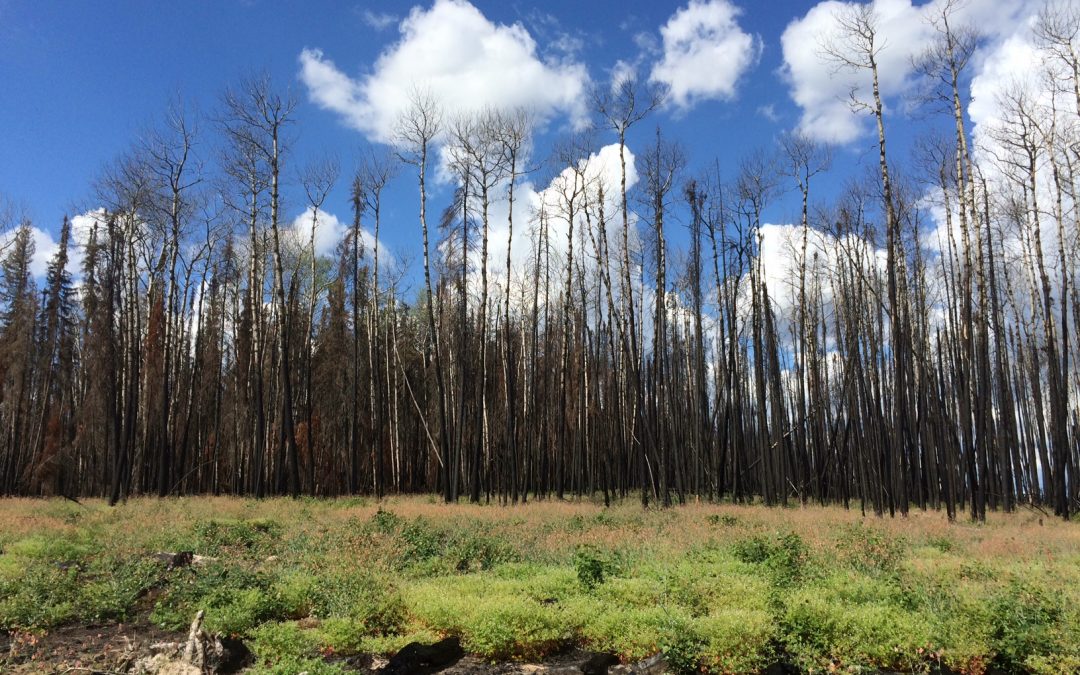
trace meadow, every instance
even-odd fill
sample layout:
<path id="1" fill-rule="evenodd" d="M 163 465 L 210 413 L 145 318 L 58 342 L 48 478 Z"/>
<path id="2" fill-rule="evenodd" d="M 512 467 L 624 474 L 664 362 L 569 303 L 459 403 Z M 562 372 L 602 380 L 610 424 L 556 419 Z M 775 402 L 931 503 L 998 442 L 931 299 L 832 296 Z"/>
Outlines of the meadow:
<path id="1" fill-rule="evenodd" d="M 909 516 L 883 520 L 838 507 L 767 508 L 754 505 L 692 503 L 664 510 L 645 510 L 634 501 L 606 508 L 590 501 L 551 501 L 514 505 L 446 505 L 430 497 L 318 500 L 199 498 L 133 499 L 112 509 L 103 502 L 26 499 L 0 500 L 0 628 L 8 632 L 8 654 L 0 656 L 0 669 L 33 673 L 33 645 L 67 626 L 145 625 L 163 633 L 183 633 L 197 610 L 204 609 L 207 629 L 242 639 L 255 655 L 248 673 L 350 673 L 351 655 L 392 654 L 407 643 L 457 635 L 466 651 L 489 662 L 539 661 L 572 647 L 615 654 L 626 663 L 663 652 L 672 672 L 754 673 L 781 662 L 808 672 L 1080 673 L 1080 526 L 1029 510 L 988 514 L 987 523 L 949 522 L 942 512 L 912 512 Z M 184 551 L 200 556 L 194 564 L 172 566 L 153 554 Z"/>

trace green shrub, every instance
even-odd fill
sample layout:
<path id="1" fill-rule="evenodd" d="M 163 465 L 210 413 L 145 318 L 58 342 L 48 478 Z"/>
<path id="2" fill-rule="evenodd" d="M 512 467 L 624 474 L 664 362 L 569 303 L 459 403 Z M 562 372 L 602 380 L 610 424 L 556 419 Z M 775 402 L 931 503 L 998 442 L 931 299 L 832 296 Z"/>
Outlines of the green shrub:
<path id="1" fill-rule="evenodd" d="M 384 510 L 380 507 L 372 516 L 368 522 L 368 526 L 372 531 L 387 535 L 395 533 L 402 525 L 403 519 L 390 511 Z"/>
<path id="2" fill-rule="evenodd" d="M 574 633 L 572 617 L 557 604 L 541 602 L 530 596 L 527 580 L 499 578 L 488 574 L 476 574 L 425 581 L 414 585 L 405 593 L 409 612 L 422 626 L 439 633 L 460 636 L 465 650 L 490 659 L 521 658 L 538 658 L 557 649 L 571 639 Z"/>
<path id="3" fill-rule="evenodd" d="M 675 675 L 690 675 L 700 672 L 706 641 L 695 629 L 691 623 L 682 621 L 672 618 L 665 627 L 660 647 L 671 673 Z"/>
<path id="4" fill-rule="evenodd" d="M 582 547 L 575 552 L 574 563 L 579 583 L 588 590 L 594 589 L 605 581 L 607 561 L 599 552 L 591 548 Z"/>
<path id="5" fill-rule="evenodd" d="M 663 645 L 673 642 L 672 627 L 677 624 L 688 625 L 691 618 L 688 614 L 676 607 L 668 608 L 656 605 L 629 606 L 607 602 L 600 598 L 581 596 L 567 603 L 566 611 L 577 617 L 580 624 L 577 629 L 584 646 L 595 651 L 615 653 L 627 661 L 641 660 L 660 651 Z"/>
<path id="6" fill-rule="evenodd" d="M 860 523 L 841 529 L 837 540 L 838 556 L 845 564 L 858 571 L 874 573 L 890 573 L 896 571 L 905 553 L 906 544 L 902 539 L 879 528 Z"/>
<path id="7" fill-rule="evenodd" d="M 798 581 L 809 558 L 809 550 L 802 538 L 793 532 L 768 536 L 755 536 L 735 542 L 733 552 L 736 558 L 744 563 L 757 564 L 766 568 L 773 582 L 779 586 L 786 586 Z"/>
<path id="8" fill-rule="evenodd" d="M 156 561 L 126 556 L 85 556 L 86 547 L 71 546 L 70 542 L 45 542 L 32 538 L 13 545 L 3 557 L 5 561 L 3 572 L 0 576 L 0 629 L 44 629 L 72 621 L 96 622 L 126 619 L 138 598 L 159 580 L 163 567 Z"/>
<path id="9" fill-rule="evenodd" d="M 582 588 L 591 591 L 603 584 L 612 577 L 620 574 L 628 566 L 624 557 L 619 551 L 605 551 L 593 546 L 584 545 L 578 547 L 574 554 L 573 561 L 578 581 Z"/>
<path id="10" fill-rule="evenodd" d="M 77 562 L 90 555 L 93 550 L 89 544 L 77 540 L 64 537 L 48 537 L 40 535 L 34 535 L 6 545 L 2 559 L 12 561 L 41 561 L 60 565 Z"/>
<path id="11" fill-rule="evenodd" d="M 362 636 L 353 652 L 378 655 L 388 655 L 395 654 L 408 644 L 415 642 L 426 644 L 433 644 L 441 639 L 441 635 L 429 629 L 420 629 L 405 633 L 383 636 Z M 335 638 L 327 633 L 325 638 L 327 648 L 338 653 L 345 653 L 342 649 L 338 648 L 334 642 Z"/>
<path id="12" fill-rule="evenodd" d="M 932 536 L 927 539 L 927 544 L 942 553 L 951 553 L 955 548 L 955 543 L 952 538 L 945 536 Z"/>
<path id="13" fill-rule="evenodd" d="M 283 533 L 283 527 L 275 521 L 266 519 L 254 520 L 211 520 L 195 522 L 193 530 L 197 552 L 207 555 L 218 556 L 228 553 L 245 556 L 267 556 L 274 552 L 280 543 Z"/>
<path id="14" fill-rule="evenodd" d="M 307 673 L 307 675 L 348 675 L 356 672 L 343 664 L 329 662 L 321 658 L 301 658 L 289 656 L 270 663 L 260 663 L 245 671 L 245 675 L 295 675 L 299 673 Z"/>
<path id="15" fill-rule="evenodd" d="M 707 518 L 708 523 L 715 526 L 719 525 L 729 528 L 737 526 L 739 522 L 738 518 L 735 516 L 727 514 L 710 514 Z"/>
<path id="16" fill-rule="evenodd" d="M 205 610 L 205 624 L 208 630 L 228 634 L 241 634 L 268 620 L 289 618 L 288 608 L 280 596 L 272 591 L 273 579 L 270 575 L 220 563 L 213 563 L 202 567 L 190 567 L 176 570 L 170 575 L 167 589 L 158 600 L 151 614 L 151 620 L 161 627 L 172 630 L 182 630 L 188 626 L 197 610 Z"/>
<path id="17" fill-rule="evenodd" d="M 486 534 L 465 531 L 449 540 L 444 554 L 449 565 L 458 572 L 472 572 L 489 570 L 502 563 L 516 562 L 521 558 L 505 540 Z"/>
<path id="18" fill-rule="evenodd" d="M 783 646 L 801 668 L 821 668 L 833 663 L 853 667 L 864 667 L 910 671 L 925 664 L 934 650 L 934 629 L 923 611 L 913 611 L 902 606 L 900 593 L 892 581 L 859 573 L 835 573 L 793 591 L 788 597 L 782 616 Z"/>
<path id="19" fill-rule="evenodd" d="M 288 621 L 286 622 L 267 622 L 255 628 L 250 633 L 250 648 L 258 662 L 267 664 L 280 662 L 285 659 L 311 657 L 318 651 L 318 637 L 311 631 L 302 629 L 296 622 Z"/>
<path id="20" fill-rule="evenodd" d="M 35 563 L 25 567 L 23 576 L 20 580 L 0 579 L 0 628 L 33 630 L 49 628 L 76 618 L 80 591 L 79 573 L 76 567 L 61 568 L 47 563 Z"/>
<path id="21" fill-rule="evenodd" d="M 617 527 L 618 523 L 617 519 L 609 512 L 605 510 L 597 513 L 593 516 L 593 523 L 598 526 L 612 528 Z"/>
<path id="22" fill-rule="evenodd" d="M 404 544 L 400 557 L 407 564 L 412 564 L 424 562 L 436 557 L 444 550 L 447 537 L 446 532 L 433 527 L 424 518 L 419 518 L 404 525 L 399 532 Z"/>
<path id="23" fill-rule="evenodd" d="M 1007 671 L 1023 671 L 1033 657 L 1052 656 L 1064 647 L 1059 640 L 1064 611 L 1060 598 L 1034 585 L 1013 581 L 993 599 L 990 615 L 991 627 L 991 646 L 994 652 L 994 664 Z"/>
<path id="24" fill-rule="evenodd" d="M 405 613 L 404 602 L 396 587 L 388 581 L 358 570 L 349 570 L 324 576 L 319 581 L 311 596 L 312 613 L 321 618 L 347 618 L 359 625 L 366 635 L 386 635 L 394 632 L 404 623 Z"/>
<path id="25" fill-rule="evenodd" d="M 160 583 L 164 570 L 163 565 L 156 559 L 109 557 L 93 561 L 79 594 L 78 615 L 80 620 L 94 622 L 113 620 L 118 621 L 127 620 L 139 598 L 154 586 Z"/>
<path id="26" fill-rule="evenodd" d="M 400 543 L 395 550 L 395 566 L 400 569 L 413 571 L 422 576 L 432 576 L 442 573 L 488 571 L 498 564 L 520 560 L 520 556 L 507 540 L 484 532 L 480 523 L 455 527 L 439 526 L 422 517 L 407 522 L 389 511 L 378 511 L 367 526 L 370 531 L 394 538 Z"/>
<path id="27" fill-rule="evenodd" d="M 695 618 L 693 622 L 694 630 L 703 640 L 700 659 L 703 666 L 714 672 L 731 673 L 761 672 L 775 660 L 774 645 L 778 637 L 776 621 L 770 612 L 762 610 L 735 608 L 720 608 L 707 616 Z"/>

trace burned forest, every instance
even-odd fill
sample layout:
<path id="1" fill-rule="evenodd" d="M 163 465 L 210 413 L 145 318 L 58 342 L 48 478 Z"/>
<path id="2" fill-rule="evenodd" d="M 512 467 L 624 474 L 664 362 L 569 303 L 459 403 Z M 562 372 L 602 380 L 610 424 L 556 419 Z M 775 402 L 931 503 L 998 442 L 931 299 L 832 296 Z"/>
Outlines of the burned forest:
<path id="1" fill-rule="evenodd" d="M 598 85 L 588 93 L 589 125 L 540 144 L 534 112 L 514 106 L 453 115 L 422 88 L 415 89 L 387 142 L 306 157 L 293 150 L 304 124 L 297 92 L 268 76 L 241 77 L 198 110 L 177 100 L 87 187 L 89 209 L 63 221 L 43 275 L 33 274 L 34 224 L 9 216 L 0 256 L 0 494 L 100 497 L 115 503 L 137 495 L 376 495 L 436 492 L 443 500 L 512 503 L 587 495 L 664 506 L 693 500 L 836 504 L 884 516 L 928 508 L 979 521 L 990 511 L 1032 507 L 1067 519 L 1080 511 L 1080 290 L 1080 64 L 1077 14 L 1044 12 L 1035 28 L 1048 73 L 1049 94 L 1016 87 L 998 101 L 1004 122 L 977 143 L 971 132 L 965 71 L 979 43 L 973 31 L 956 27 L 947 4 L 932 20 L 937 38 L 916 63 L 922 86 L 914 121 L 883 101 L 877 87 L 885 45 L 869 8 L 853 5 L 821 57 L 871 83 L 848 102 L 875 133 L 856 155 L 792 131 L 723 172 L 702 147 L 665 136 L 661 111 L 672 92 L 645 77 Z M 890 132 L 901 123 L 927 126 L 918 144 L 892 144 Z M 860 161 L 841 190 L 817 191 L 825 175 Z M 384 246 L 386 232 L 408 232 L 418 243 L 408 251 Z M 783 227 L 767 219 L 781 199 L 795 216 Z M 330 248 L 317 245 L 334 227 L 341 236 Z M 304 210 L 306 229 L 285 214 Z"/>

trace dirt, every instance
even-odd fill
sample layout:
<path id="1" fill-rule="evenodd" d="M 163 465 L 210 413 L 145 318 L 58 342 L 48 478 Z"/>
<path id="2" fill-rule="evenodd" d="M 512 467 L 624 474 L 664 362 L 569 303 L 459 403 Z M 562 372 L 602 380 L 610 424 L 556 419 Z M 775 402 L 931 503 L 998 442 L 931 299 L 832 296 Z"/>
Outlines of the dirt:
<path id="1" fill-rule="evenodd" d="M 94 627 L 62 627 L 40 636 L 20 633 L 0 637 L 0 672 L 14 675 L 45 674 L 117 675 L 127 672 L 136 659 L 150 654 L 149 645 L 161 642 L 183 640 L 186 635 L 164 631 L 148 624 L 133 623 Z M 581 675 L 580 665 L 590 657 L 588 653 L 574 651 L 551 657 L 542 664 L 512 663 L 493 664 L 472 656 L 466 656 L 448 667 L 435 671 L 441 675 Z M 344 664 L 361 675 L 375 675 L 386 663 L 386 659 L 364 657 L 351 658 Z"/>
<path id="2" fill-rule="evenodd" d="M 20 632 L 0 633 L 0 673 L 15 675 L 44 674 L 97 675 L 117 675 L 127 672 L 136 660 L 151 654 L 150 646 L 162 642 L 184 641 L 187 633 L 164 631 L 148 621 L 146 613 L 132 622 L 94 626 L 64 626 L 39 634 Z M 510 663 L 492 664 L 472 656 L 465 656 L 452 665 L 436 671 L 441 675 L 581 675 L 580 665 L 589 659 L 590 653 L 574 650 L 550 657 L 542 664 Z M 358 673 L 373 675 L 386 665 L 387 660 L 376 657 L 359 656 L 348 659 L 344 665 Z"/>
<path id="3" fill-rule="evenodd" d="M 137 657 L 148 655 L 150 645 L 160 642 L 184 639 L 184 635 L 162 630 L 142 618 L 133 622 L 95 626 L 69 626 L 57 628 L 41 635 L 19 632 L 15 632 L 0 636 L 0 672 L 16 674 L 45 673 L 98 674 L 124 673 Z"/>

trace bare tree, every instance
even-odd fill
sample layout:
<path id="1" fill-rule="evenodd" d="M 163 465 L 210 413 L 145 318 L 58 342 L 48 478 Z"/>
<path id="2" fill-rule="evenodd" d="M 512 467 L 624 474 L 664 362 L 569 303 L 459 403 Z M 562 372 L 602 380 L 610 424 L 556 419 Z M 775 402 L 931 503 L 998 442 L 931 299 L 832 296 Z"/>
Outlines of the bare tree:
<path id="1" fill-rule="evenodd" d="M 614 83 L 611 88 L 598 87 L 593 91 L 594 106 L 607 128 L 616 132 L 619 144 L 621 216 L 622 220 L 622 292 L 627 319 L 625 326 L 630 347 L 628 359 L 633 366 L 636 402 L 632 405 L 640 415 L 644 402 L 641 373 L 641 354 L 638 342 L 632 277 L 630 227 L 627 191 L 626 148 L 626 136 L 629 129 L 662 104 L 667 94 L 666 89 L 650 84 L 642 84 L 633 78 L 623 78 Z M 648 500 L 645 448 L 640 442 L 638 434 L 632 431 L 630 435 L 639 445 L 639 462 L 641 497 L 644 505 Z"/>
<path id="2" fill-rule="evenodd" d="M 251 149 L 266 169 L 269 180 L 269 211 L 274 277 L 275 298 L 277 303 L 279 372 L 281 380 L 281 420 L 275 471 L 279 487 L 287 465 L 289 491 L 298 495 L 300 488 L 300 473 L 294 421 L 290 337 L 290 309 L 286 297 L 280 220 L 281 208 L 281 176 L 283 159 L 288 143 L 286 132 L 288 125 L 292 123 L 296 102 L 290 93 L 277 91 L 269 77 L 264 75 L 245 79 L 237 88 L 227 90 L 223 96 L 225 130 L 239 146 Z M 261 497 L 263 484 L 261 475 L 257 480 L 256 494 Z"/>
<path id="3" fill-rule="evenodd" d="M 420 202 L 419 216 L 422 232 L 424 273 L 429 336 L 433 349 L 436 373 L 440 426 L 440 446 L 443 458 L 449 458 L 446 387 L 442 352 L 438 330 L 435 319 L 435 305 L 436 301 L 431 278 L 431 262 L 427 216 L 427 203 L 426 180 L 429 151 L 442 130 L 442 113 L 434 97 L 428 92 L 416 90 L 412 93 L 409 107 L 399 121 L 396 136 L 398 147 L 398 155 L 402 161 L 416 167 Z M 448 502 L 456 497 L 451 488 L 451 469 L 447 459 L 442 459 L 444 496 Z"/>
<path id="4" fill-rule="evenodd" d="M 308 244 L 310 256 L 310 287 L 304 336 L 304 362 L 303 366 L 305 399 L 305 444 L 308 454 L 308 480 L 312 490 L 315 482 L 315 461 L 313 431 L 312 368 L 315 312 L 321 290 L 317 268 L 319 255 L 317 249 L 316 242 L 319 214 L 340 173 L 340 166 L 337 159 L 332 157 L 325 157 L 306 166 L 301 173 L 300 178 L 311 214 L 311 227 Z"/>

